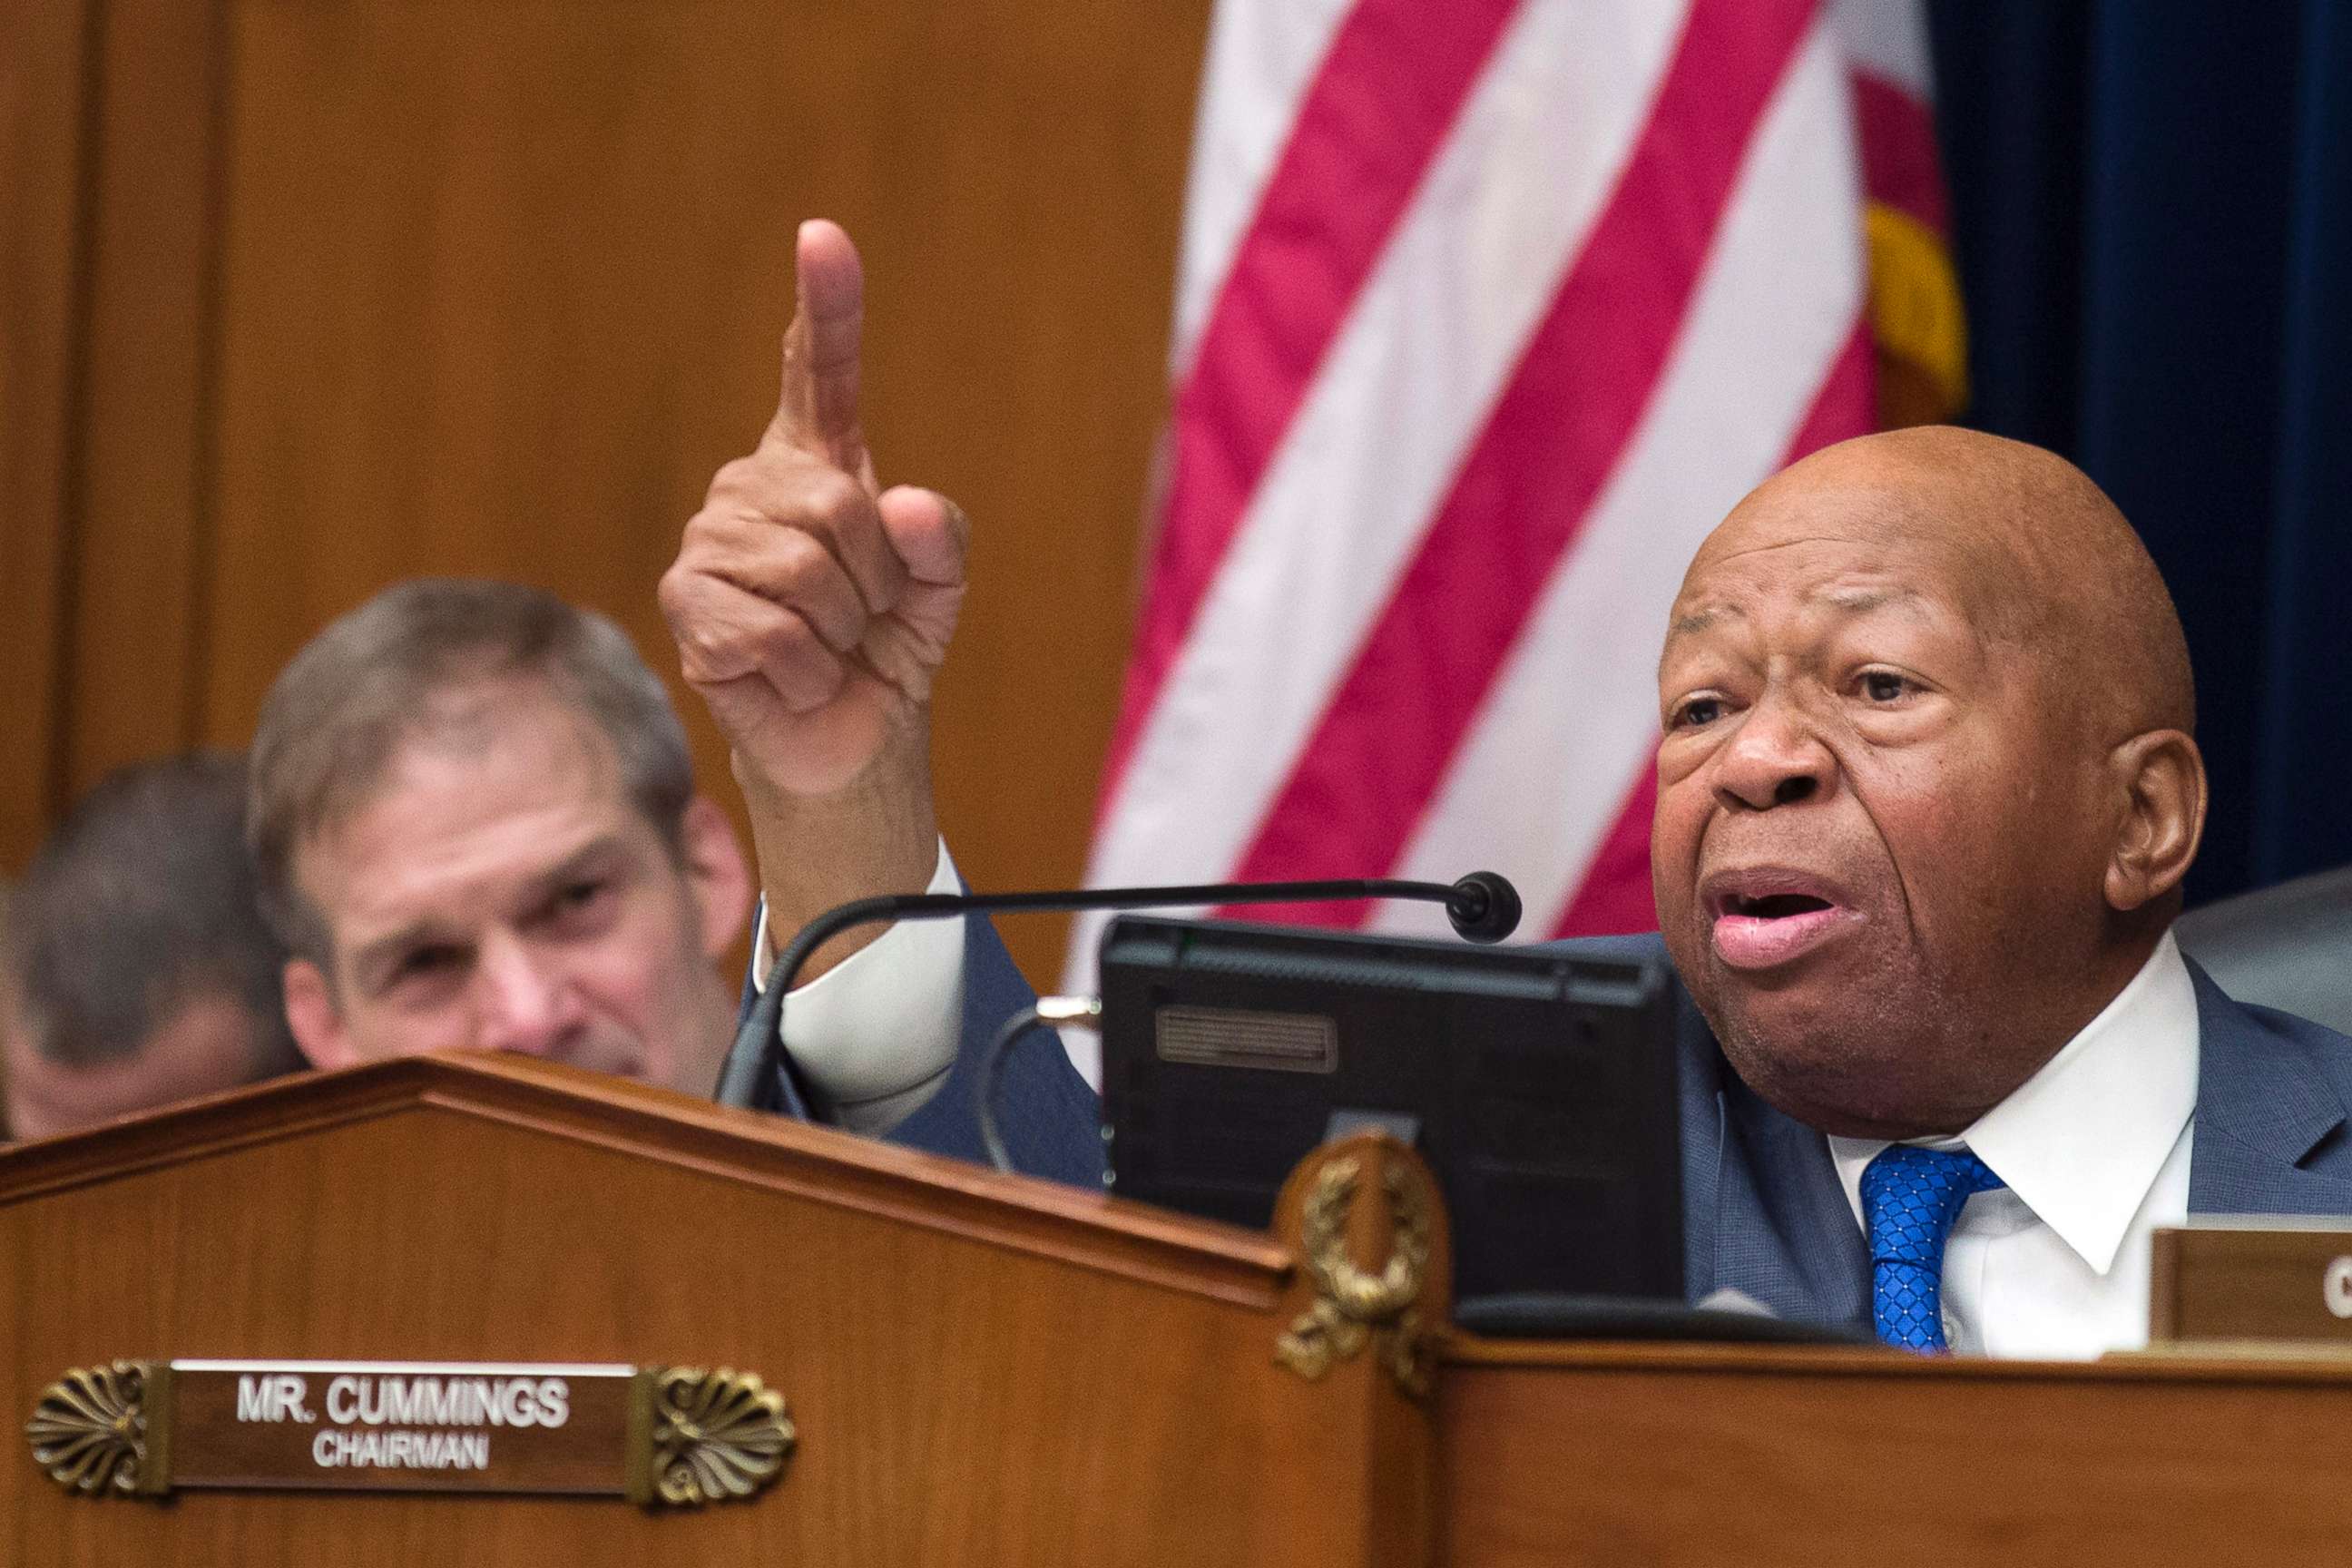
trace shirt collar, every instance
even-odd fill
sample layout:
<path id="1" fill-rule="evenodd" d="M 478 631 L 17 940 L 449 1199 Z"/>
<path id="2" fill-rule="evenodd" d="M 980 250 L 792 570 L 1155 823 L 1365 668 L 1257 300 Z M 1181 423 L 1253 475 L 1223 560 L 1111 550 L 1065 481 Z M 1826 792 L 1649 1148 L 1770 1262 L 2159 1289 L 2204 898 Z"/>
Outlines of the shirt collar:
<path id="1" fill-rule="evenodd" d="M 2196 1106 L 2200 1057 L 2200 1024 L 2194 984 L 2172 934 L 2167 933 L 2140 972 L 2093 1020 L 2033 1076 L 1958 1136 L 1910 1141 L 1932 1147 L 1967 1147 L 1983 1160 L 2020 1199 L 2095 1270 L 2104 1276 Z M 1829 1142 L 1842 1183 L 1859 1218 L 1862 1171 L 1887 1142 L 1832 1136 Z"/>

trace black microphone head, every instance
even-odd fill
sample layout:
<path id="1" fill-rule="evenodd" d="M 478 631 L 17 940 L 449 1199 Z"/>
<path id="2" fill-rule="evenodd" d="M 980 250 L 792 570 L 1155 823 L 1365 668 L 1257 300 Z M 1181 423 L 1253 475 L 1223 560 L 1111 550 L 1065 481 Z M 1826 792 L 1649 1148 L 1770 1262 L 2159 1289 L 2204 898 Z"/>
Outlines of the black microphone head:
<path id="1" fill-rule="evenodd" d="M 1498 942 L 1515 931 L 1522 914 L 1522 902 L 1514 886 L 1499 873 L 1481 870 L 1458 879 L 1445 905 L 1448 916 L 1458 934 L 1467 941 L 1483 943 Z"/>

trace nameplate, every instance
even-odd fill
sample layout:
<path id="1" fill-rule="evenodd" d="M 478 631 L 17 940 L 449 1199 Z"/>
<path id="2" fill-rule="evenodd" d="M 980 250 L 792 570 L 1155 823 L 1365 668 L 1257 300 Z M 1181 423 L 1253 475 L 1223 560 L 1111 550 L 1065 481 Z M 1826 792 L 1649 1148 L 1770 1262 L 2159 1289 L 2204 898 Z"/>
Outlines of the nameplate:
<path id="1" fill-rule="evenodd" d="M 2158 1228 L 2152 1237 L 2150 1346 L 2179 1344 L 2215 1347 L 2230 1344 L 2301 1344 L 2352 1352 L 2352 1222 L 2258 1217 L 2195 1219 L 2185 1228 Z"/>
<path id="2" fill-rule="evenodd" d="M 646 1506 L 690 1506 L 751 1497 L 777 1477 L 798 1439 L 782 1398 L 751 1373 L 614 1364 L 190 1360 L 117 1362 L 69 1372 L 45 1391 L 25 1429 L 36 1460 L 59 1485 L 81 1495 L 160 1497 L 179 1489 L 271 1489 L 358 1492 L 415 1491 L 623 1497 Z"/>

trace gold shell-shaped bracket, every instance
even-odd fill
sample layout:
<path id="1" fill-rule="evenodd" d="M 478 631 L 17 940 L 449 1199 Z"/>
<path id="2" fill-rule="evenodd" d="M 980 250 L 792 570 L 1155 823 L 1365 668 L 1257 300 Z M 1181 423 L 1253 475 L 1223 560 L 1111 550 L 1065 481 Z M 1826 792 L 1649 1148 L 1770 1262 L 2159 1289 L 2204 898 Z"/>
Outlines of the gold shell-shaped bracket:
<path id="1" fill-rule="evenodd" d="M 71 1370 L 44 1391 L 25 1427 L 37 1463 L 63 1489 L 87 1496 L 159 1496 L 170 1489 L 167 1458 L 169 1368 L 162 1363 L 117 1361 L 99 1366 Z"/>
<path id="2" fill-rule="evenodd" d="M 1314 1288 L 1314 1301 L 1276 1342 L 1276 1361 L 1307 1380 L 1321 1379 L 1337 1363 L 1354 1357 L 1377 1334 L 1379 1359 L 1408 1395 L 1422 1398 L 1429 1389 L 1424 1334 L 1417 1306 L 1430 1271 L 1433 1205 L 1425 1178 L 1414 1164 L 1379 1159 L 1380 1189 L 1387 1209 L 1389 1245 L 1385 1262 L 1375 1270 L 1357 1263 L 1349 1241 L 1349 1219 L 1363 1182 L 1367 1154 L 1336 1154 L 1312 1172 L 1300 1210 L 1301 1259 Z"/>
<path id="3" fill-rule="evenodd" d="M 767 1388 L 758 1375 L 729 1369 L 652 1368 L 640 1372 L 632 1410 L 630 1498 L 643 1506 L 698 1507 L 708 1503 L 750 1498 L 779 1477 L 797 1443 L 797 1432 L 782 1395 Z"/>

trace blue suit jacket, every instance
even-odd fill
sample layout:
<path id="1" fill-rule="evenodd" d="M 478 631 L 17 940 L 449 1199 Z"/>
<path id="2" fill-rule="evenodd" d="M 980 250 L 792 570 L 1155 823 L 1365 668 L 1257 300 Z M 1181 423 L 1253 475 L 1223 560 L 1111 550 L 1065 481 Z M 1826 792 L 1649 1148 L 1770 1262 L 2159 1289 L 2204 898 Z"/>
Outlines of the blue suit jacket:
<path id="1" fill-rule="evenodd" d="M 1721 1288 L 1738 1289 L 1786 1318 L 1869 1330 L 1869 1265 L 1864 1237 L 1839 1182 L 1824 1135 L 1769 1106 L 1731 1070 L 1704 1018 L 1678 983 L 1675 985 L 1682 1104 L 1687 1291 L 1694 1301 Z M 2191 962 L 2201 1021 L 2200 1073 L 2191 1160 L 2189 1206 L 2192 1213 L 2352 1215 L 2352 1039 L 2294 1016 L 2232 1002 Z M 1080 1184 L 1098 1184 L 1103 1166 L 1095 1097 L 1052 1037 L 1042 1033 L 1024 1038 L 1006 1071 L 997 1115 L 1019 1169 Z M 987 921 L 975 916 L 969 924 L 963 1046 L 947 1086 L 891 1135 L 892 1141 L 969 1159 L 982 1157 L 971 1098 L 977 1055 L 1000 1022 L 1034 998 Z M 1664 962 L 1664 942 L 1655 933 L 1565 944 L 1600 957 Z"/>
<path id="2" fill-rule="evenodd" d="M 1105 1168 L 1097 1098 L 1048 1029 L 1038 1029 L 1015 1041 L 1002 1073 L 995 1107 L 999 1129 L 1016 1170 L 1067 1184 L 1099 1188 Z M 986 916 L 966 916 L 965 975 L 959 1051 L 946 1081 L 921 1108 L 886 1135 L 888 1142 L 984 1164 L 976 1101 L 981 1055 L 1001 1024 L 1036 999 Z M 809 1095 L 786 1062 L 783 1112 L 805 1120 L 815 1119 Z M 747 976 L 738 1026 L 747 1017 L 756 994 Z"/>
<path id="3" fill-rule="evenodd" d="M 1677 984 L 1685 1219 L 1686 1287 L 1692 1300 L 1722 1288 L 1738 1289 L 1786 1318 L 1868 1330 L 1870 1267 L 1865 1241 L 1838 1178 L 1825 1136 L 1768 1105 L 1732 1071 L 1697 1007 Z M 2200 1023 L 2200 1072 L 2191 1154 L 2189 1210 L 2195 1213 L 2352 1215 L 2352 1137 L 2347 1137 L 2347 1105 L 2352 1105 L 2352 1040 L 2308 1021 L 2233 1002 L 2191 961 Z M 1652 934 L 1581 942 L 1586 951 L 1622 958 L 1664 958 L 1663 940 Z"/>

